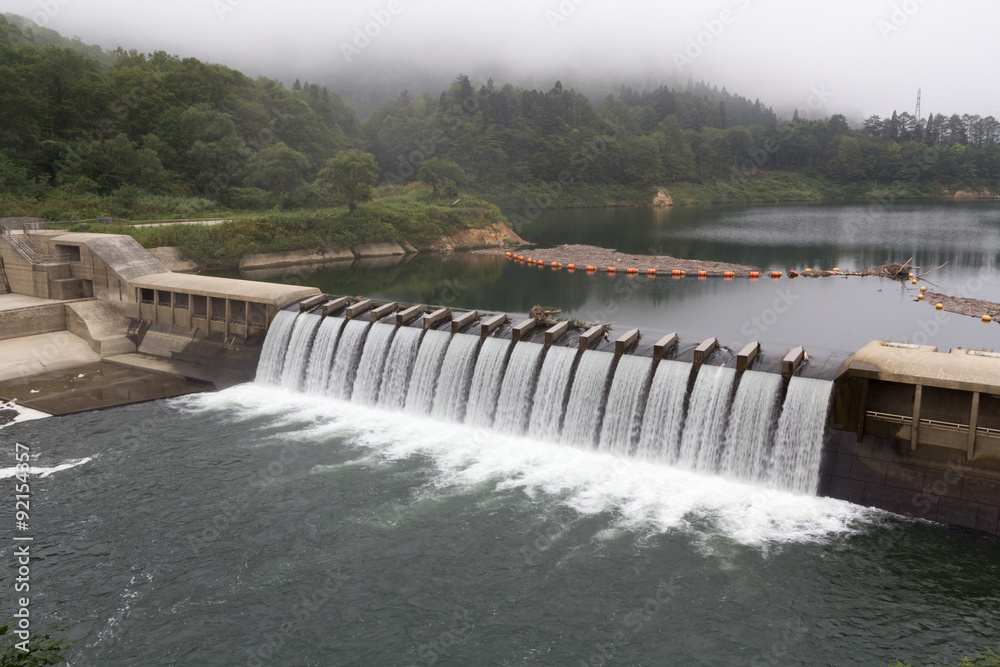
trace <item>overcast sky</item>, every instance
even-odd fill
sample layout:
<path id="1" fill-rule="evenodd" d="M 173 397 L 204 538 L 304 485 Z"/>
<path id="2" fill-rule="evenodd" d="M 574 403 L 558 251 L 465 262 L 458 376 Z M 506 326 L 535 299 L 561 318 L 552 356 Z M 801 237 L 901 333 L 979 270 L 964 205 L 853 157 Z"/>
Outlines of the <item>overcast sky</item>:
<path id="1" fill-rule="evenodd" d="M 452 77 L 459 72 L 482 73 L 502 66 L 541 78 L 553 72 L 568 87 L 591 75 L 672 81 L 701 79 L 774 106 L 780 112 L 796 107 L 817 117 L 841 112 L 855 118 L 897 110 L 914 112 L 917 89 L 922 87 L 922 112 L 1000 115 L 1000 89 L 995 85 L 1000 62 L 1000 3 L 995 0 L 712 0 L 699 2 L 618 0 L 369 0 L 345 2 L 233 0 L 0 0 L 0 8 L 89 43 L 150 52 L 156 50 L 227 64 L 252 75 L 323 82 L 383 61 L 405 68 L 424 64 Z M 357 38 L 366 28 L 373 37 Z"/>

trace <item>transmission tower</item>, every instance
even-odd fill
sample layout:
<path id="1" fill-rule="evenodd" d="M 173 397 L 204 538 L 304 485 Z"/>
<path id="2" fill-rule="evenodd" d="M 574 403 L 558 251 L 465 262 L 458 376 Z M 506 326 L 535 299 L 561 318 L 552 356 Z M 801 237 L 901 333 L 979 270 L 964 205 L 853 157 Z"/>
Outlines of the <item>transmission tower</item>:
<path id="1" fill-rule="evenodd" d="M 921 117 L 921 90 L 919 87 L 916 100 L 915 116 L 918 122 Z"/>

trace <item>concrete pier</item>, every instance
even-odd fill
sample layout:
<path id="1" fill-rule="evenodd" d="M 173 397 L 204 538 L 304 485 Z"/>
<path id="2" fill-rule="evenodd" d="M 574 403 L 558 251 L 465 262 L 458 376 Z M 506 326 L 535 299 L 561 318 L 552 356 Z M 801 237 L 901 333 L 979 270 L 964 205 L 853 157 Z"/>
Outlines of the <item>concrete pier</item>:
<path id="1" fill-rule="evenodd" d="M 666 354 L 667 354 L 679 344 L 679 337 L 677 333 L 669 333 L 654 344 L 653 351 L 653 357 L 655 361 L 661 361 Z"/>
<path id="2" fill-rule="evenodd" d="M 537 319 L 529 317 L 512 327 L 512 341 L 515 343 L 528 338 L 536 326 L 537 324 Z"/>
<path id="3" fill-rule="evenodd" d="M 782 361 L 782 374 L 786 379 L 791 378 L 794 373 L 805 360 L 805 352 L 803 346 L 797 346 L 788 352 Z"/>
<path id="4" fill-rule="evenodd" d="M 719 346 L 717 338 L 713 337 L 704 341 L 694 350 L 693 363 L 695 369 L 698 369 L 705 361 Z"/>
<path id="5" fill-rule="evenodd" d="M 340 298 L 328 300 L 321 306 L 321 312 L 324 317 L 328 316 L 346 307 L 349 302 L 348 297 L 340 297 Z"/>
<path id="6" fill-rule="evenodd" d="M 363 299 L 350 306 L 347 307 L 345 314 L 346 319 L 352 319 L 371 310 L 374 306 L 374 302 L 370 299 Z"/>
<path id="7" fill-rule="evenodd" d="M 371 322 L 373 323 L 379 321 L 398 310 L 399 304 L 395 302 L 391 302 L 374 309 L 371 312 Z"/>
<path id="8" fill-rule="evenodd" d="M 399 326 L 405 325 L 418 317 L 424 313 L 424 309 L 422 305 L 417 305 L 408 308 L 402 311 L 397 312 L 396 317 L 396 325 Z"/>
<path id="9" fill-rule="evenodd" d="M 458 317 L 454 318 L 451 324 L 451 333 L 457 333 L 466 327 L 470 325 L 479 319 L 479 315 L 478 311 L 470 311 Z"/>
<path id="10" fill-rule="evenodd" d="M 569 328 L 569 321 L 563 321 L 551 327 L 544 332 L 544 345 L 547 347 L 551 347 L 557 340 L 568 332 Z"/>
<path id="11" fill-rule="evenodd" d="M 446 320 L 451 318 L 452 312 L 450 308 L 442 308 L 424 316 L 423 326 L 425 330 L 431 329 Z"/>
<path id="12" fill-rule="evenodd" d="M 323 303 L 326 299 L 326 295 L 324 293 L 304 299 L 298 303 L 300 312 L 304 312 L 312 309 Z"/>
<path id="13" fill-rule="evenodd" d="M 580 350 L 586 350 L 587 349 L 604 334 L 604 327 L 600 325 L 592 327 L 580 335 L 579 342 Z"/>
<path id="14" fill-rule="evenodd" d="M 481 322 L 481 338 L 485 339 L 498 328 L 510 320 L 506 314 L 497 314 Z"/>
<path id="15" fill-rule="evenodd" d="M 746 371 L 760 353 L 761 347 L 759 341 L 755 341 L 746 345 L 737 355 L 737 371 Z"/>
<path id="16" fill-rule="evenodd" d="M 640 337 L 640 331 L 637 329 L 631 329 L 615 340 L 615 356 L 619 357 L 626 353 L 625 352 L 637 343 Z"/>

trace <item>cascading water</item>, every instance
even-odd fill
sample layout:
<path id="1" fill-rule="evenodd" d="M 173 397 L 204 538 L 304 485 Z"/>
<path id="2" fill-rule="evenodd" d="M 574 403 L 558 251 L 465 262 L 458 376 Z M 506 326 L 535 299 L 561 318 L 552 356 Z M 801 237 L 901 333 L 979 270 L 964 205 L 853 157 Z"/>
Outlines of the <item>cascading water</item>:
<path id="1" fill-rule="evenodd" d="M 320 315 L 308 313 L 304 313 L 296 319 L 284 361 L 281 379 L 281 387 L 294 390 L 302 388 L 304 379 L 306 365 L 308 364 L 315 334 L 322 320 Z"/>
<path id="2" fill-rule="evenodd" d="M 532 406 L 533 390 L 544 347 L 538 344 L 527 342 L 521 342 L 515 345 L 509 360 L 499 396 L 494 423 L 494 428 L 500 431 L 516 435 L 524 433 Z"/>
<path id="3" fill-rule="evenodd" d="M 453 336 L 443 360 L 437 388 L 435 394 L 432 411 L 432 417 L 460 422 L 464 419 L 471 379 L 479 346 L 479 338 L 471 335 Z"/>
<path id="4" fill-rule="evenodd" d="M 311 394 L 323 394 L 325 391 L 339 337 L 346 321 L 344 318 L 330 317 L 323 319 L 313 343 L 312 353 L 308 360 L 304 390 Z"/>
<path id="5" fill-rule="evenodd" d="M 732 407 L 726 438 L 726 442 L 719 470 L 721 474 L 731 478 L 754 482 L 764 481 L 773 440 L 775 419 L 780 403 L 782 384 L 782 377 L 775 374 L 751 371 L 745 371 L 742 376 Z"/>
<path id="6" fill-rule="evenodd" d="M 378 401 L 380 406 L 393 409 L 402 409 L 405 404 L 411 371 L 415 362 L 423 331 L 415 328 L 405 327 L 399 329 L 393 340 L 392 345 L 386 358 Z"/>
<path id="7" fill-rule="evenodd" d="M 298 316 L 298 312 L 283 310 L 277 313 L 270 326 L 260 355 L 256 376 L 256 382 L 267 385 L 277 385 L 280 381 L 287 348 L 293 330 L 294 324 Z"/>
<path id="8" fill-rule="evenodd" d="M 257 377 L 259 384 L 284 386 L 356 402 L 494 428 L 499 431 L 580 446 L 597 446 L 606 451 L 665 463 L 802 493 L 815 493 L 832 382 L 797 377 L 791 380 L 783 406 L 779 406 L 783 380 L 775 374 L 746 371 L 733 398 L 736 372 L 731 368 L 702 366 L 690 394 L 686 396 L 692 365 L 668 360 L 655 363 L 647 357 L 623 356 L 615 368 L 613 354 L 554 346 L 547 350 L 537 344 L 489 338 L 481 343 L 476 336 L 332 318 L 283 310 L 274 320 L 262 350 Z"/>
<path id="9" fill-rule="evenodd" d="M 790 380 L 785 402 L 777 429 L 768 477 L 768 484 L 774 487 L 802 493 L 815 495 L 818 483 L 818 473 L 833 382 L 799 377 L 794 377 Z"/>
<path id="10" fill-rule="evenodd" d="M 632 440 L 640 426 L 642 393 L 652 367 L 652 359 L 645 357 L 623 356 L 619 361 L 609 393 L 599 445 L 600 450 L 626 456 L 630 453 Z"/>
<path id="11" fill-rule="evenodd" d="M 705 365 L 700 368 L 690 400 L 680 451 L 674 462 L 689 469 L 704 472 L 717 472 L 725 437 L 725 432 L 733 384 L 735 379 L 735 370 L 731 368 L 709 366 Z"/>
<path id="12" fill-rule="evenodd" d="M 659 362 L 653 379 L 647 401 L 637 449 L 636 456 L 650 460 L 667 460 L 670 455 L 679 451 L 684 419 L 684 401 L 692 366 L 687 363 L 664 360 Z"/>
<path id="13" fill-rule="evenodd" d="M 347 322 L 340 337 L 326 388 L 326 394 L 335 398 L 350 399 L 365 338 L 371 325 L 362 321 L 352 320 Z"/>
<path id="14" fill-rule="evenodd" d="M 572 368 L 578 350 L 564 347 L 551 347 L 546 354 L 536 387 L 528 432 L 532 436 L 552 442 L 558 441 L 564 411 L 571 378 Z"/>
<path id="15" fill-rule="evenodd" d="M 471 386 L 465 422 L 477 426 L 491 426 L 501 385 L 510 342 L 502 339 L 488 338 L 483 342 L 477 362 Z"/>
<path id="16" fill-rule="evenodd" d="M 574 379 L 561 436 L 561 442 L 569 444 L 586 445 L 594 445 L 602 414 L 602 405 L 607 379 L 614 357 L 611 353 L 588 350 L 581 357 Z"/>
<path id="17" fill-rule="evenodd" d="M 378 400 L 384 365 L 389 347 L 397 329 L 392 325 L 376 323 L 370 329 L 359 364 L 352 396 L 354 401 L 368 405 L 375 405 Z"/>
<path id="18" fill-rule="evenodd" d="M 432 329 L 427 331 L 423 339 L 413 370 L 409 385 L 404 408 L 409 412 L 424 415 L 428 414 L 433 404 L 436 387 L 441 368 L 443 358 L 453 337 L 448 333 Z"/>

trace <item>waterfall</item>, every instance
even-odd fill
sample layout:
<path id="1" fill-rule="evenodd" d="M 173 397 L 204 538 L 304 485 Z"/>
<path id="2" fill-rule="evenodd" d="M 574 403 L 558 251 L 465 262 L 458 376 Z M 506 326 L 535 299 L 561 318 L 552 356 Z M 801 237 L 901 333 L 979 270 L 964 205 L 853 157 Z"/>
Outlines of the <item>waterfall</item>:
<path id="1" fill-rule="evenodd" d="M 832 382 L 796 377 L 789 382 L 783 406 L 781 402 L 783 379 L 775 374 L 747 371 L 738 376 L 732 368 L 702 366 L 689 392 L 692 364 L 666 360 L 655 363 L 648 357 L 625 355 L 618 360 L 610 353 L 555 346 L 547 349 L 539 344 L 473 336 L 301 313 L 280 311 L 269 329 L 258 364 L 257 382 L 364 404 L 492 428 L 500 432 L 580 446 L 595 446 L 614 455 L 635 457 L 796 492 L 815 494 L 832 387 Z"/>
<path id="2" fill-rule="evenodd" d="M 346 320 L 342 318 L 329 317 L 324 319 L 320 326 L 313 343 L 312 354 L 309 359 L 304 386 L 306 392 L 312 394 L 322 394 L 325 390 L 340 335 Z"/>
<path id="3" fill-rule="evenodd" d="M 786 399 L 778 425 L 767 483 L 778 488 L 815 495 L 818 484 L 818 472 L 833 384 L 829 381 L 798 377 L 793 377 L 789 383 Z"/>
<path id="4" fill-rule="evenodd" d="M 608 397 L 599 444 L 600 450 L 627 456 L 631 450 L 631 444 L 641 424 L 641 407 L 640 402 L 646 382 L 652 367 L 652 359 L 646 357 L 624 356 L 619 361 Z"/>
<path id="5" fill-rule="evenodd" d="M 432 413 L 435 418 L 445 419 L 459 423 L 463 420 L 469 393 L 469 387 L 479 346 L 479 338 L 472 335 L 455 335 L 448 347 L 444 358 L 434 399 Z"/>
<path id="6" fill-rule="evenodd" d="M 510 342 L 506 340 L 488 337 L 483 343 L 477 362 L 470 391 L 465 422 L 477 426 L 491 426 L 501 385 Z"/>
<path id="7" fill-rule="evenodd" d="M 661 360 L 658 365 L 648 396 L 636 454 L 638 457 L 650 460 L 663 460 L 679 450 L 684 418 L 684 401 L 692 366 L 686 363 L 669 360 Z"/>
<path id="8" fill-rule="evenodd" d="M 352 320 L 345 325 L 336 350 L 325 393 L 335 398 L 349 399 L 351 394 L 366 335 L 370 324 L 362 321 Z"/>
<path id="9" fill-rule="evenodd" d="M 528 423 L 540 360 L 545 349 L 541 344 L 521 342 L 515 345 L 510 357 L 504 377 L 499 396 L 494 424 L 496 430 L 516 435 L 523 434 Z"/>
<path id="10" fill-rule="evenodd" d="M 267 385 L 274 385 L 279 384 L 289 341 L 298 312 L 282 310 L 277 313 L 270 326 L 260 355 L 256 376 L 256 382 Z"/>
<path id="11" fill-rule="evenodd" d="M 534 437 L 554 442 L 558 441 L 573 366 L 577 353 L 574 349 L 563 347 L 551 347 L 546 354 L 538 380 L 534 397 L 528 432 Z"/>
<path id="12" fill-rule="evenodd" d="M 296 319 L 284 361 L 281 379 L 281 387 L 296 390 L 302 388 L 307 363 L 308 364 L 315 334 L 322 320 L 321 315 L 309 313 L 303 313 Z"/>
<path id="13" fill-rule="evenodd" d="M 605 387 L 614 356 L 610 353 L 588 350 L 582 354 L 574 379 L 561 436 L 561 441 L 568 444 L 587 445 L 593 446 L 600 426 Z"/>
<path id="14" fill-rule="evenodd" d="M 433 403 L 436 387 L 442 364 L 443 357 L 453 337 L 448 333 L 432 329 L 427 331 L 423 338 L 410 380 L 404 408 L 409 412 L 424 415 L 429 413 Z"/>
<path id="15" fill-rule="evenodd" d="M 402 409 L 405 404 L 410 375 L 413 367 L 421 340 L 422 330 L 417 328 L 404 327 L 399 329 L 394 338 L 385 362 L 378 402 L 380 406 L 395 409 Z"/>
<path id="16" fill-rule="evenodd" d="M 367 338 L 359 365 L 352 396 L 354 401 L 369 405 L 377 404 L 381 383 L 383 370 L 388 350 L 397 328 L 392 325 L 376 323 L 372 325 Z"/>
<path id="17" fill-rule="evenodd" d="M 781 375 L 752 371 L 745 371 L 742 377 L 733 402 L 722 460 L 718 471 L 724 476 L 754 482 L 764 481 L 773 440 L 775 419 L 780 403 L 782 384 Z"/>
<path id="18" fill-rule="evenodd" d="M 731 368 L 707 366 L 701 366 L 690 398 L 688 412 L 679 454 L 673 462 L 689 469 L 704 472 L 717 472 L 723 444 L 732 389 L 735 378 L 735 370 Z"/>

